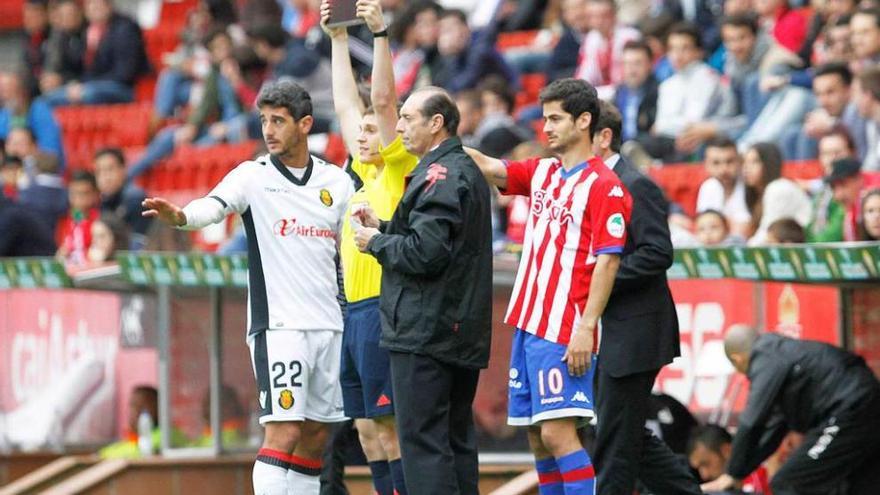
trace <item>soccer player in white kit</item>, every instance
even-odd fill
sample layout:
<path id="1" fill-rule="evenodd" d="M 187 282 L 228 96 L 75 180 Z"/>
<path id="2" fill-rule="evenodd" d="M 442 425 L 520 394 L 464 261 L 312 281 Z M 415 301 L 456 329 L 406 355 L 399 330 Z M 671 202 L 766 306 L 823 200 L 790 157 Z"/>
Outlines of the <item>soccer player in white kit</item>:
<path id="1" fill-rule="evenodd" d="M 193 201 L 182 209 L 159 197 L 144 200 L 145 216 L 154 217 L 179 228 L 193 230 L 224 220 L 231 212 L 240 214 L 247 234 L 249 271 L 247 340 L 252 357 L 265 436 L 253 470 L 254 495 L 319 494 L 321 459 L 327 435 L 326 424 L 344 420 L 339 379 L 343 321 L 338 246 L 346 209 L 355 189 L 348 175 L 340 168 L 308 154 L 307 136 L 313 123 L 310 95 L 296 83 L 283 81 L 264 87 L 257 100 L 264 138 L 269 154 L 236 166 L 206 197 Z"/>

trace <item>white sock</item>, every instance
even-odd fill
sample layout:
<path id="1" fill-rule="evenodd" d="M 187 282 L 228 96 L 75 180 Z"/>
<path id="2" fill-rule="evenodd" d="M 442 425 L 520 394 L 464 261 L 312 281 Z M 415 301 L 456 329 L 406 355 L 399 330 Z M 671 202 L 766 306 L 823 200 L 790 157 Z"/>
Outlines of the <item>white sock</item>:
<path id="1" fill-rule="evenodd" d="M 288 495 L 287 469 L 257 460 L 253 469 L 253 486 L 255 495 Z"/>
<path id="2" fill-rule="evenodd" d="M 293 455 L 291 458 L 290 468 L 287 473 L 287 482 L 288 490 L 287 495 L 319 495 L 320 491 L 320 483 L 321 461 L 317 460 L 306 459 Z"/>
<path id="3" fill-rule="evenodd" d="M 320 492 L 320 481 L 319 476 L 306 475 L 292 470 L 288 470 L 287 475 L 287 495 L 318 495 Z"/>

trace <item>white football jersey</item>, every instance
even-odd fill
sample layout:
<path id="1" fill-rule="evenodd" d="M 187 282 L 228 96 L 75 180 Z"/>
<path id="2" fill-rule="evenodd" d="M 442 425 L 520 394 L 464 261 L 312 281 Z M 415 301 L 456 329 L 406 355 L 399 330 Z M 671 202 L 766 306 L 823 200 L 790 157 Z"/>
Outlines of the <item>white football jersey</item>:
<path id="1" fill-rule="evenodd" d="M 223 204 L 227 213 L 235 212 L 241 215 L 246 232 L 248 245 L 249 283 L 248 326 L 250 334 L 272 329 L 317 330 L 343 331 L 341 274 L 338 248 L 345 213 L 354 190 L 350 177 L 340 168 L 311 155 L 303 177 L 298 179 L 276 158 L 266 155 L 255 160 L 244 162 L 228 173 L 208 195 Z"/>

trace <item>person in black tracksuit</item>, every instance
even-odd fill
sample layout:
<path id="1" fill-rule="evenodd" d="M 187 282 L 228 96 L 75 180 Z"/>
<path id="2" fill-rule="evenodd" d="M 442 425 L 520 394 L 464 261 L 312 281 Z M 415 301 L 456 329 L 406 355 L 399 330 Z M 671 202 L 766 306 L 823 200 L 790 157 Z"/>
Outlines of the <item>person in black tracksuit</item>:
<path id="1" fill-rule="evenodd" d="M 759 334 L 749 327 L 735 326 L 725 336 L 725 351 L 737 370 L 747 375 L 750 381 L 750 390 L 746 408 L 740 416 L 726 474 L 703 487 L 705 491 L 727 489 L 756 468 L 774 451 L 788 431 L 804 433 L 804 441 L 771 479 L 771 488 L 774 495 L 880 494 L 880 383 L 861 357 L 834 346 L 819 342 L 793 339 L 774 334 Z"/>
<path id="2" fill-rule="evenodd" d="M 488 365 L 492 309 L 492 266 L 490 200 L 489 186 L 474 162 L 465 153 L 455 133 L 460 117 L 451 97 L 442 89 L 431 87 L 415 91 L 402 106 L 398 130 L 408 151 L 421 159 L 409 178 L 407 188 L 390 222 L 379 222 L 368 208 L 356 215 L 365 227 L 357 229 L 355 239 L 360 249 L 373 255 L 383 267 L 380 306 L 382 321 L 381 345 L 390 351 L 392 386 L 404 473 L 409 494 L 477 495 L 478 491 L 477 449 L 471 408 L 480 370 Z"/>

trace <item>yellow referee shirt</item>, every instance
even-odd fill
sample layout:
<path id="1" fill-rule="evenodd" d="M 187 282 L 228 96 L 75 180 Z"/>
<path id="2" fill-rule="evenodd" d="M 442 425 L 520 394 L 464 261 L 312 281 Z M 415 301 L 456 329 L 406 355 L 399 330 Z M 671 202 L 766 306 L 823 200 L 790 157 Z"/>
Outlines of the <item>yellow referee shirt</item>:
<path id="1" fill-rule="evenodd" d="M 385 165 L 380 174 L 374 165 L 360 163 L 359 158 L 354 159 L 351 166 L 365 184 L 352 197 L 343 227 L 341 251 L 344 273 L 344 286 L 348 302 L 355 302 L 379 296 L 381 284 L 381 267 L 374 257 L 360 252 L 354 242 L 354 231 L 349 220 L 352 205 L 360 203 L 368 203 L 381 220 L 390 220 L 405 190 L 405 177 L 417 166 L 418 158 L 407 152 L 399 135 L 388 147 L 379 149 Z"/>

